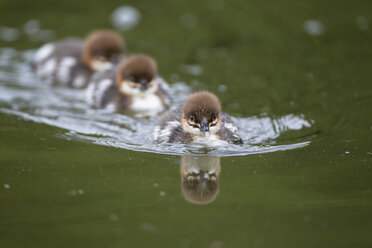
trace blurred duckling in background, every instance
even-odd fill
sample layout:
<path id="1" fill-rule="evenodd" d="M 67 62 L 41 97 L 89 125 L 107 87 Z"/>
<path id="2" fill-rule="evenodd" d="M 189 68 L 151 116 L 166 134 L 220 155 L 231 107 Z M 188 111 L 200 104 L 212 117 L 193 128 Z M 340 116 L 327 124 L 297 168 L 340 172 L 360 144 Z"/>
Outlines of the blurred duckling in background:
<path id="1" fill-rule="evenodd" d="M 201 144 L 208 146 L 215 146 L 222 145 L 227 143 L 242 144 L 242 140 L 237 133 L 237 128 L 234 124 L 229 116 L 221 111 L 221 106 L 218 98 L 213 94 L 209 92 L 198 92 L 188 96 L 188 97 L 182 107 L 178 107 L 170 110 L 165 113 L 159 118 L 158 123 L 154 130 L 153 134 L 155 142 L 160 143 L 177 143 L 188 144 L 192 143 Z"/>
<path id="2" fill-rule="evenodd" d="M 181 159 L 180 173 L 181 175 L 181 189 L 184 196 L 187 201 L 191 203 L 198 204 L 207 204 L 213 202 L 216 198 L 219 192 L 219 186 L 218 181 L 221 169 L 219 157 L 207 157 L 201 156 L 197 157 L 191 156 L 182 156 Z"/>
<path id="3" fill-rule="evenodd" d="M 87 90 L 87 101 L 89 105 L 95 108 L 109 108 L 107 109 L 130 111 L 137 114 L 137 116 L 151 116 L 156 114 L 165 110 L 170 103 L 170 98 L 168 92 L 169 88 L 163 79 L 158 76 L 158 72 L 157 65 L 154 59 L 146 55 L 134 55 L 127 59 L 117 67 L 110 70 L 97 73 L 93 77 Z"/>
<path id="4" fill-rule="evenodd" d="M 39 79 L 46 81 L 50 84 L 63 85 L 75 88 L 84 88 L 89 82 L 93 73 L 113 68 L 119 61 L 124 51 L 124 41 L 118 33 L 108 30 L 97 30 L 88 35 L 85 40 L 70 38 L 57 42 L 46 44 L 36 51 L 31 61 L 31 65 Z"/>

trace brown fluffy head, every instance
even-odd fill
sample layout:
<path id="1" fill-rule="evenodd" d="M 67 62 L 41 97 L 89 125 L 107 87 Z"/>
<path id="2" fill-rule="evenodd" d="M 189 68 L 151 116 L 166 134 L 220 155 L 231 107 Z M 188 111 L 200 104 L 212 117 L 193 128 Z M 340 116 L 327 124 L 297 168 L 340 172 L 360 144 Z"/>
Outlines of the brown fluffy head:
<path id="1" fill-rule="evenodd" d="M 86 64 L 94 70 L 92 67 L 92 62 L 96 60 L 104 62 L 110 62 L 116 64 L 119 60 L 121 55 L 124 51 L 124 41 L 121 36 L 117 33 L 113 31 L 107 30 L 97 30 L 88 35 L 84 42 L 83 55 L 83 60 L 85 64 Z"/>
<path id="2" fill-rule="evenodd" d="M 134 94 L 138 90 L 143 91 L 152 90 L 156 90 L 157 86 L 155 80 L 154 80 L 157 76 L 157 65 L 154 59 L 149 56 L 145 55 L 134 55 L 122 63 L 117 71 L 117 83 L 121 91 L 125 94 Z M 125 89 L 123 90 L 123 85 L 126 85 Z"/>
<path id="3" fill-rule="evenodd" d="M 141 80 L 145 80 L 150 83 L 157 75 L 157 65 L 154 59 L 149 56 L 145 55 L 134 55 L 124 62 L 119 68 L 118 73 L 118 77 L 119 81 L 125 80 L 135 82 L 140 82 Z"/>
<path id="4" fill-rule="evenodd" d="M 183 106 L 182 124 L 183 128 L 194 134 L 198 134 L 198 131 L 195 131 L 199 128 L 201 132 L 205 134 L 210 132 L 210 129 L 215 131 L 219 128 L 220 124 L 220 117 L 221 107 L 220 103 L 218 99 L 214 94 L 207 92 L 198 92 L 189 96 Z"/>
<path id="5" fill-rule="evenodd" d="M 192 116 L 194 117 L 196 122 L 200 122 L 202 121 L 202 117 L 206 117 L 208 120 L 212 120 L 213 117 L 221 112 L 221 106 L 218 98 L 213 94 L 205 91 L 206 92 L 199 92 L 189 95 L 183 106 L 183 112 L 186 118 L 187 117 Z"/>

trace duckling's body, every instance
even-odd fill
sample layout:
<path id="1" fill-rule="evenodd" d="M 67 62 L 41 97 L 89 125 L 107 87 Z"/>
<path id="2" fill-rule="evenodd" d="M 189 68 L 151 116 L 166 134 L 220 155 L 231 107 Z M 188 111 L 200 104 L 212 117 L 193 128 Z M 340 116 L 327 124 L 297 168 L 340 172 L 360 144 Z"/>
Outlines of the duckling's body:
<path id="1" fill-rule="evenodd" d="M 38 78 L 52 85 L 62 85 L 75 88 L 82 88 L 86 86 L 90 80 L 93 73 L 97 71 L 105 70 L 113 67 L 118 61 L 124 48 L 123 42 L 120 36 L 113 32 L 109 31 L 96 31 L 89 35 L 86 40 L 71 38 L 56 42 L 46 44 L 36 51 L 32 60 L 31 65 L 35 72 Z"/>
<path id="2" fill-rule="evenodd" d="M 121 65 L 113 69 L 97 73 L 93 77 L 87 90 L 87 101 L 89 105 L 95 108 L 107 108 L 115 110 L 131 111 L 143 115 L 154 115 L 165 110 L 170 103 L 170 98 L 168 92 L 169 87 L 164 80 L 157 75 L 157 71 L 155 63 L 151 57 L 141 55 L 131 57 Z"/>
<path id="3" fill-rule="evenodd" d="M 83 41 L 76 39 L 68 39 L 59 42 L 46 44 L 37 51 L 33 59 L 32 64 L 38 77 L 39 78 L 46 81 L 50 84 L 61 84 L 76 88 L 84 87 L 88 82 L 92 73 L 91 69 L 84 65 L 81 56 L 81 52 L 83 48 Z"/>
<path id="4" fill-rule="evenodd" d="M 160 143 L 174 143 L 191 144 L 189 143 L 203 144 L 209 146 L 216 146 L 230 143 L 241 144 L 242 140 L 237 133 L 237 129 L 230 117 L 226 114 L 220 111 L 220 104 L 216 96 L 208 92 L 199 92 L 189 96 L 183 106 L 174 108 L 163 114 L 159 119 L 153 133 L 155 142 Z"/>

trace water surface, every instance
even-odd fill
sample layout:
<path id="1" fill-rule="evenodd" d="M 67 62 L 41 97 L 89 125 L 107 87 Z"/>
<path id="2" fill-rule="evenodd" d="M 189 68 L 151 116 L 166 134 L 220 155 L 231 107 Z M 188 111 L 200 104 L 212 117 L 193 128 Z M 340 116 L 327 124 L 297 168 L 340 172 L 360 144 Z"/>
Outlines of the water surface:
<path id="1" fill-rule="evenodd" d="M 5 1 L 1 4 L 0 59 L 0 247 L 318 247 L 370 247 L 372 243 L 370 233 L 372 229 L 371 182 L 372 131 L 371 40 L 371 3 L 364 1 L 329 3 L 322 1 L 227 1 L 213 0 L 204 2 L 130 1 L 125 4 L 135 7 L 140 14 L 138 22 L 124 32 L 129 53 L 146 52 L 157 59 L 162 77 L 169 82 L 177 104 L 183 101 L 186 91 L 209 90 L 219 95 L 224 111 L 232 115 L 245 142 L 244 146 L 200 152 L 185 146 L 162 147 L 152 144 L 150 135 L 154 119 L 140 119 L 121 114 L 89 109 L 84 103 L 84 91 L 45 87 L 30 74 L 26 62 L 32 52 L 46 40 L 63 38 L 72 35 L 81 37 L 98 27 L 112 28 L 112 13 L 124 3 L 118 1 L 87 3 L 83 2 L 55 1 L 54 12 L 42 1 Z"/>

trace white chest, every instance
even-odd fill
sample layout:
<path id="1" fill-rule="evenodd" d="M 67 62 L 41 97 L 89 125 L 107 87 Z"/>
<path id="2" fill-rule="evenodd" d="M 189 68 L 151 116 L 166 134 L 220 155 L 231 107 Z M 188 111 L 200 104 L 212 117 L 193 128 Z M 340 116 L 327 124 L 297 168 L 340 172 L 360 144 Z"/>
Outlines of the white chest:
<path id="1" fill-rule="evenodd" d="M 192 143 L 206 145 L 206 146 L 210 146 L 214 147 L 215 146 L 220 146 L 225 145 L 228 143 L 224 140 L 221 140 L 218 136 L 214 134 L 211 134 L 207 136 L 195 136 Z"/>
<path id="2" fill-rule="evenodd" d="M 132 99 L 132 103 L 130 107 L 131 110 L 137 112 L 148 112 L 152 113 L 153 112 L 155 114 L 164 110 L 164 107 L 162 103 L 160 98 L 157 95 L 153 94 L 146 94 L 142 96 L 134 96 Z"/>

